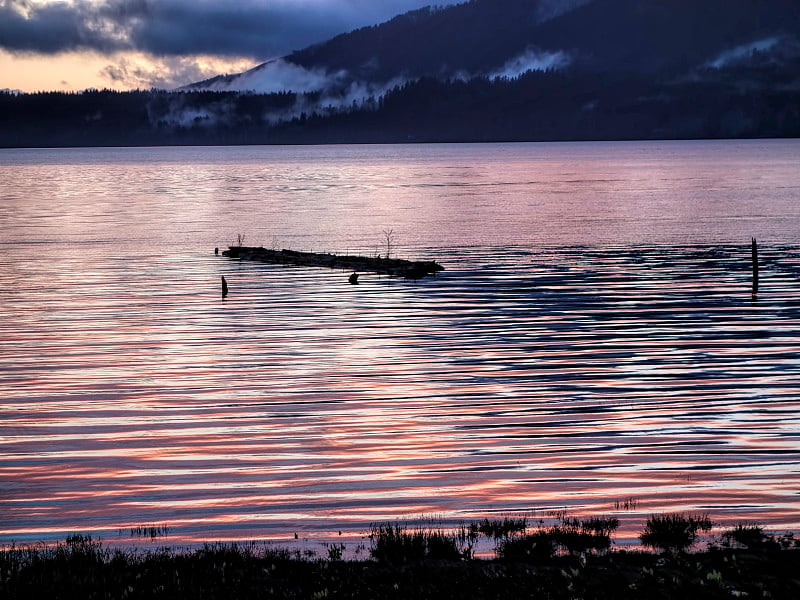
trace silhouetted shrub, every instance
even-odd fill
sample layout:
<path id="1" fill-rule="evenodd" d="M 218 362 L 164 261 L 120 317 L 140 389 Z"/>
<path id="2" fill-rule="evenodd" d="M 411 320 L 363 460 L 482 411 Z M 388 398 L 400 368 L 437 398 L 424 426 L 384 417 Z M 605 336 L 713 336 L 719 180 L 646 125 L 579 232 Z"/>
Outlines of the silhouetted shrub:
<path id="1" fill-rule="evenodd" d="M 733 528 L 722 533 L 723 545 L 730 547 L 733 546 L 747 548 L 756 548 L 764 545 L 769 538 L 765 534 L 762 527 L 755 525 L 751 525 L 740 523 Z"/>
<path id="2" fill-rule="evenodd" d="M 552 559 L 555 554 L 556 548 L 553 537 L 549 531 L 538 531 L 527 535 L 506 538 L 499 543 L 496 548 L 497 557 L 503 560 L 511 562 L 544 562 Z"/>
<path id="3" fill-rule="evenodd" d="M 472 552 L 471 544 L 464 544 L 466 539 L 461 536 L 449 535 L 439 530 L 416 529 L 411 531 L 405 526 L 398 524 L 385 524 L 372 527 L 370 537 L 372 544 L 370 551 L 371 557 L 379 561 L 393 564 L 415 562 L 426 560 L 458 560 L 471 558 Z"/>
<path id="4" fill-rule="evenodd" d="M 566 517 L 562 519 L 561 524 L 552 528 L 551 533 L 556 544 L 568 552 L 573 553 L 607 550 L 611 544 L 610 534 L 619 526 L 619 520 L 613 517 L 607 518 L 596 517 L 583 520 Z"/>
<path id="5" fill-rule="evenodd" d="M 578 523 L 581 529 L 585 531 L 592 532 L 598 535 L 610 536 L 619 526 L 619 519 L 615 517 L 591 517 L 591 518 L 580 520 Z"/>
<path id="6" fill-rule="evenodd" d="M 684 551 L 696 541 L 699 531 L 709 531 L 713 524 L 707 515 L 686 515 L 678 512 L 678 514 L 656 515 L 651 515 L 646 522 L 645 528 L 640 537 L 641 542 L 646 546 L 658 549 L 667 550 Z"/>
<path id="7" fill-rule="evenodd" d="M 526 560 L 542 561 L 551 558 L 560 550 L 573 554 L 595 551 L 607 550 L 611 544 L 610 534 L 619 526 L 618 518 L 595 517 L 584 520 L 562 516 L 558 524 L 546 528 L 540 525 L 539 529 L 530 534 L 513 537 L 508 532 L 524 532 L 526 528 L 522 528 L 519 521 L 491 522 L 484 521 L 479 528 L 482 532 L 487 531 L 497 539 L 501 539 L 496 548 L 498 557 L 513 561 Z"/>
<path id="8" fill-rule="evenodd" d="M 527 519 L 524 517 L 519 518 L 509 517 L 505 517 L 501 520 L 495 520 L 483 519 L 477 526 L 477 531 L 486 536 L 493 539 L 498 540 L 512 535 L 525 533 L 527 526 Z"/>

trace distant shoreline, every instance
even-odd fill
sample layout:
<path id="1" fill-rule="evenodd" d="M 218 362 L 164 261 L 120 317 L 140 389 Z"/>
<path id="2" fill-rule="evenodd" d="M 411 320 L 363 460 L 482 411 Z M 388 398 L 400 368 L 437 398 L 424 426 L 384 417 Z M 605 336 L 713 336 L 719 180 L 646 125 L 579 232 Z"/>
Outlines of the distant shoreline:
<path id="1" fill-rule="evenodd" d="M 251 147 L 265 146 L 269 147 L 340 146 L 388 146 L 454 144 L 458 145 L 481 144 L 547 144 L 592 143 L 681 142 L 728 141 L 733 142 L 783 140 L 800 140 L 800 135 L 774 136 L 764 136 L 738 137 L 670 137 L 659 138 L 641 137 L 634 138 L 516 139 L 477 139 L 385 140 L 353 141 L 349 139 L 317 141 L 289 141 L 217 142 L 209 141 L 183 142 L 172 140 L 160 142 L 154 141 L 132 144 L 119 143 L 115 141 L 93 144 L 81 144 L 7 145 L 0 143 L 0 150 L 39 150 L 56 149 L 129 148 L 133 149 L 154 148 Z"/>

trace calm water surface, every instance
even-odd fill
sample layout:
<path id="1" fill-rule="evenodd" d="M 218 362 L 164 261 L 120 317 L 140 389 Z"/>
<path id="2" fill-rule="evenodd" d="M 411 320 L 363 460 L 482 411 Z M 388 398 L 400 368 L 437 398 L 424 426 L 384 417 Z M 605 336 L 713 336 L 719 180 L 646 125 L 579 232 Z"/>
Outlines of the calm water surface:
<path id="1" fill-rule="evenodd" d="M 0 151 L 0 543 L 54 540 L 78 531 L 125 544 L 131 526 L 168 524 L 174 545 L 204 540 L 265 539 L 319 544 L 332 536 L 358 540 L 373 522 L 432 515 L 447 522 L 500 514 L 618 515 L 622 521 L 618 541 L 632 540 L 652 512 L 699 510 L 726 524 L 756 520 L 774 529 L 800 529 L 800 141 L 752 142 L 27 150 Z M 243 234 L 247 244 L 333 252 L 384 253 L 386 229 L 393 229 L 400 257 L 436 259 L 448 269 L 438 277 L 411 283 L 363 273 L 357 287 L 340 271 L 241 263 L 212 254 Z M 761 241 L 761 288 L 756 301 L 751 297 L 749 237 Z M 226 301 L 219 296 L 221 274 L 232 288 Z"/>

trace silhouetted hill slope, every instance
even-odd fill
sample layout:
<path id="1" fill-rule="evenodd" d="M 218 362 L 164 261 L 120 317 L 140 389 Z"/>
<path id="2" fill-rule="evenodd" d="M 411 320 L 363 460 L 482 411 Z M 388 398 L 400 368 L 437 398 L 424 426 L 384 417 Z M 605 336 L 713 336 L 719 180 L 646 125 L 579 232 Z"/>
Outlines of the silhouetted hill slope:
<path id="1" fill-rule="evenodd" d="M 666 69 L 673 71 L 699 66 L 728 50 L 764 39 L 783 36 L 800 37 L 800 3 L 794 0 L 663 0 L 596 0 L 555 21 L 543 24 L 536 30 L 536 41 L 546 48 L 558 47 L 572 53 L 577 64 L 601 70 L 654 72 Z"/>
<path id="2" fill-rule="evenodd" d="M 460 73 L 474 74 L 487 73 L 528 49 L 568 53 L 574 66 L 593 69 L 649 71 L 687 69 L 698 66 L 727 50 L 762 39 L 781 36 L 800 37 L 800 4 L 795 0 L 576 0 L 561 3 L 541 0 L 473 0 L 465 4 L 439 9 L 422 9 L 402 15 L 382 24 L 357 30 L 289 55 L 286 60 L 307 68 L 323 68 L 330 71 L 346 70 L 355 77 L 387 80 L 397 76 L 450 76 Z"/>
<path id="3" fill-rule="evenodd" d="M 329 41 L 289 55 L 286 60 L 308 68 L 324 68 L 328 70 L 345 70 L 357 77 L 387 80 L 397 76 L 450 76 L 461 73 L 471 74 L 482 73 L 503 65 L 508 59 L 523 52 L 535 38 L 536 28 L 560 10 L 567 10 L 589 0 L 576 0 L 559 2 L 536 0 L 474 0 L 468 3 L 438 9 L 426 8 L 404 14 L 382 24 L 361 29 L 335 37 Z"/>

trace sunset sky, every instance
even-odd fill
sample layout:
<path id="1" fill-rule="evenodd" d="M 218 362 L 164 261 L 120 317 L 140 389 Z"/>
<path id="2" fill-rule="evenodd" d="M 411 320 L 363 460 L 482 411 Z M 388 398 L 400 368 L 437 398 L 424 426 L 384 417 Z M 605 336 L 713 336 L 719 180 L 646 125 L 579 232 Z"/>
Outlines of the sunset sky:
<path id="1" fill-rule="evenodd" d="M 454 0 L 240 0 L 0 0 L 0 89 L 31 91 L 53 90 L 70 91 L 92 88 L 128 89 L 171 88 L 223 73 L 235 73 L 354 28 L 377 23 L 403 12 L 431 4 L 454 4 Z"/>

